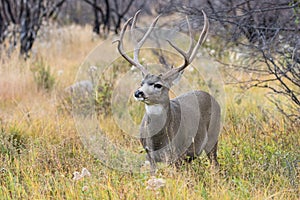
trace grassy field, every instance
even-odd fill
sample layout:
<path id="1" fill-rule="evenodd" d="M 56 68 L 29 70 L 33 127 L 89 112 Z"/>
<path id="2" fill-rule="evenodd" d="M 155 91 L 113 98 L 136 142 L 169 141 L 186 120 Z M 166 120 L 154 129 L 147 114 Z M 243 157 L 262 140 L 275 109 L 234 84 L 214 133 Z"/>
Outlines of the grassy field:
<path id="1" fill-rule="evenodd" d="M 178 170 L 171 166 L 158 171 L 157 177 L 165 180 L 165 186 L 155 190 L 147 189 L 147 181 L 151 178 L 148 173 L 131 174 L 110 169 L 104 166 L 85 149 L 76 130 L 73 119 L 62 100 L 63 89 L 73 83 L 79 66 L 89 52 L 102 41 L 97 38 L 93 38 L 90 27 L 80 27 L 72 26 L 42 34 L 35 46 L 31 58 L 25 61 L 19 58 L 16 51 L 9 59 L 2 55 L 0 72 L 0 199 L 292 199 L 300 199 L 299 183 L 300 179 L 300 139 L 299 128 L 285 123 L 281 116 L 276 110 L 264 97 L 264 91 L 258 90 L 241 91 L 233 86 L 226 86 L 226 116 L 219 143 L 219 161 L 221 166 L 219 172 L 212 171 L 205 154 L 191 164 L 183 166 Z M 114 131 L 113 135 L 121 135 L 122 131 L 115 128 L 108 116 L 104 129 Z M 74 172 L 81 172 L 84 167 L 91 173 L 77 180 L 74 179 Z M 52 78 L 44 82 L 42 74 Z M 119 142 L 126 145 L 126 140 Z"/>

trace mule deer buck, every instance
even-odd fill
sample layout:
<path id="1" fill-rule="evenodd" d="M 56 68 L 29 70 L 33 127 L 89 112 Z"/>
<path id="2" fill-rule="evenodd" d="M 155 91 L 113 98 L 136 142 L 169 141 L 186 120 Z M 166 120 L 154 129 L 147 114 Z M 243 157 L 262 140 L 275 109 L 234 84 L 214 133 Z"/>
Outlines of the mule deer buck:
<path id="1" fill-rule="evenodd" d="M 127 55 L 123 48 L 123 42 L 124 34 L 130 22 L 132 22 L 131 29 L 131 35 L 136 25 L 137 18 L 139 11 L 125 23 L 120 33 L 120 38 L 117 40 L 119 53 L 131 64 L 138 68 L 142 72 L 143 78 L 140 88 L 135 91 L 134 96 L 137 100 L 145 103 L 145 113 L 141 124 L 140 131 L 141 142 L 147 153 L 147 159 L 150 163 L 151 169 L 150 173 L 154 174 L 156 170 L 156 162 L 162 162 L 179 164 L 183 161 L 190 161 L 201 154 L 204 149 L 212 165 L 218 168 L 217 153 L 217 146 L 220 127 L 220 107 L 216 100 L 208 93 L 201 91 L 192 91 L 179 96 L 170 100 L 169 91 L 173 84 L 181 75 L 186 67 L 188 67 L 195 57 L 198 50 L 201 45 L 205 40 L 208 34 L 209 24 L 206 14 L 203 11 L 204 19 L 204 27 L 196 44 L 191 36 L 191 27 L 187 18 L 187 22 L 190 36 L 190 43 L 188 51 L 186 52 L 174 45 L 171 41 L 167 41 L 184 59 L 183 64 L 176 68 L 171 67 L 167 72 L 157 75 L 151 74 L 138 60 L 140 49 L 154 28 L 160 16 L 155 18 L 149 28 L 140 40 L 135 43 L 133 59 Z"/>

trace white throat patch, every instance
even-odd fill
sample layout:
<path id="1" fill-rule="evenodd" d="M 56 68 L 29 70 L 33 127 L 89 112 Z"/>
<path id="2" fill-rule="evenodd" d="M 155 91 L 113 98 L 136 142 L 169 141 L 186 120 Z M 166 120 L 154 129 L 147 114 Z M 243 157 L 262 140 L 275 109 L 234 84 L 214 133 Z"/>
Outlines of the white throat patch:
<path id="1" fill-rule="evenodd" d="M 160 104 L 156 104 L 152 105 L 145 105 L 146 111 L 147 114 L 150 115 L 161 115 L 163 113 L 164 109 L 162 105 Z"/>

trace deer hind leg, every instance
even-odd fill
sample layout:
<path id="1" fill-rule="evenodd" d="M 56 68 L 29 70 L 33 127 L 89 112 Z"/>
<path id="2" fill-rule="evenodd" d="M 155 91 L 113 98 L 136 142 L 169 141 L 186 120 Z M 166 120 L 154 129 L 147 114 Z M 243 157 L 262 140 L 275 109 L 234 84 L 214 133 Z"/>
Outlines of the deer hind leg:
<path id="1" fill-rule="evenodd" d="M 219 164 L 217 160 L 217 150 L 218 142 L 216 142 L 216 143 L 212 149 L 208 152 L 205 150 L 208 157 L 212 166 L 216 169 L 219 169 Z"/>

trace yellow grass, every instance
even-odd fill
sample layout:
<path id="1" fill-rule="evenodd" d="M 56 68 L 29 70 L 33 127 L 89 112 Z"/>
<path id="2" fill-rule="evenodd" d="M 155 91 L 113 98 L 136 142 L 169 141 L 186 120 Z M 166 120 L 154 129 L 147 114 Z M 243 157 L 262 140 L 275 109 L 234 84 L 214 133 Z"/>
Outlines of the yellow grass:
<path id="1" fill-rule="evenodd" d="M 184 166 L 180 169 L 176 169 L 172 166 L 159 170 L 157 176 L 166 180 L 165 186 L 155 191 L 146 189 L 147 181 L 151 176 L 146 173 L 131 174 L 110 169 L 105 166 L 85 149 L 76 130 L 72 116 L 62 104 L 63 89 L 74 82 L 78 68 L 88 53 L 102 41 L 92 35 L 90 27 L 71 26 L 58 29 L 54 28 L 51 32 L 42 34 L 35 44 L 31 58 L 25 61 L 20 59 L 16 51 L 9 59 L 2 55 L 0 72 L 0 199 L 299 199 L 300 141 L 299 127 L 294 127 L 284 122 L 280 115 L 275 109 L 264 97 L 264 91 L 254 90 L 243 92 L 231 86 L 226 86 L 226 118 L 219 142 L 219 160 L 221 167 L 219 172 L 212 171 L 205 154 L 191 164 Z M 101 116 L 103 126 L 109 136 L 114 143 L 125 146 L 137 152 L 141 149 L 139 143 L 129 138 L 117 127 L 113 119 L 108 116 Z M 42 60 L 45 65 L 50 66 L 51 72 L 55 79 L 55 85 L 51 91 L 39 90 L 31 69 Z M 73 179 L 73 173 L 85 167 L 90 171 L 91 176 L 87 176 L 77 181 Z"/>

